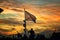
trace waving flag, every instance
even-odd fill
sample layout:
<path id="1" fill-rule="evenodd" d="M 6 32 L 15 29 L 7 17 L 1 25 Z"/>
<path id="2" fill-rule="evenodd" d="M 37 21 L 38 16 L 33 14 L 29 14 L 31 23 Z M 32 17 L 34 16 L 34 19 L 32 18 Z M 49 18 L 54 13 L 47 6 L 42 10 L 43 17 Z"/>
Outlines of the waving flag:
<path id="1" fill-rule="evenodd" d="M 4 11 L 4 10 L 0 8 L 0 13 Z"/>
<path id="2" fill-rule="evenodd" d="M 30 13 L 26 11 L 25 12 L 25 8 L 24 10 L 25 18 L 23 26 L 25 27 L 25 31 L 24 29 L 25 33 L 25 36 L 27 34 L 26 25 L 26 21 L 34 21 L 32 22 L 36 23 L 36 17 Z"/>
<path id="3" fill-rule="evenodd" d="M 28 21 L 34 21 L 32 22 L 36 23 L 36 17 L 30 13 L 26 11 L 25 12 L 25 20 Z"/>

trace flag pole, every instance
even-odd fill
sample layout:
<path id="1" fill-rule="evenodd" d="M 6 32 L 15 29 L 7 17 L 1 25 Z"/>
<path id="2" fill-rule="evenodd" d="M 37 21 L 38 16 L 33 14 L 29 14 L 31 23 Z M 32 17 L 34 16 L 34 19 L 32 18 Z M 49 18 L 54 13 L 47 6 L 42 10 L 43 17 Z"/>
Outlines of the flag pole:
<path id="1" fill-rule="evenodd" d="M 25 28 L 24 30 L 25 32 L 25 36 L 26 34 L 26 19 L 25 8 L 24 9 L 24 13 L 25 17 L 24 24 L 23 24 Z"/>

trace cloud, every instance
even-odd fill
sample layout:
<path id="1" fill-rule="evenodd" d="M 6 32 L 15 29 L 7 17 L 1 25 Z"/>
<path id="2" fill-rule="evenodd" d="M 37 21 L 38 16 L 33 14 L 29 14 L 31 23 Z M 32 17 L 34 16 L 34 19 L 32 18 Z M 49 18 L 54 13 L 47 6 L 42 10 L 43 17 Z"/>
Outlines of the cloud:
<path id="1" fill-rule="evenodd" d="M 20 12 L 23 12 L 23 10 L 15 9 L 10 9 L 12 10 Z"/>
<path id="2" fill-rule="evenodd" d="M 11 30 L 13 29 L 9 30 L 11 29 L 6 30 L 8 29 L 4 29 L 0 28 L 0 31 L 7 32 L 13 31 Z"/>
<path id="3" fill-rule="evenodd" d="M 24 22 L 19 21 L 15 21 L 14 22 L 15 18 L 9 18 L 11 19 L 7 18 L 9 19 L 0 19 L 1 24 L 2 23 L 9 24 L 16 25 L 14 24 L 20 25 Z"/>
<path id="4" fill-rule="evenodd" d="M 60 29 L 59 27 L 60 27 L 60 4 L 59 4 L 60 1 L 59 0 L 34 0 L 32 1 L 32 0 L 4 0 L 2 1 L 2 0 L 0 1 L 1 4 L 0 7 L 8 9 L 8 10 L 13 10 L 18 12 L 22 12 L 22 10 L 20 10 L 22 8 L 23 9 L 23 8 L 26 8 L 26 10 L 32 14 L 37 17 L 37 20 L 38 22 L 35 24 L 32 23 L 32 25 L 28 25 L 28 28 L 31 28 L 32 25 L 33 25 L 34 30 L 37 27 L 37 28 L 41 28 L 41 27 L 48 28 L 49 30 L 53 30 L 54 29 L 55 30 L 55 28 L 59 30 Z M 11 23 L 11 24 L 19 24 L 20 25 L 20 22 L 15 19 L 11 19 L 10 17 L 8 20 L 7 19 L 4 19 L 5 24 L 7 22 L 8 24 Z M 17 9 L 18 8 L 18 9 Z M 19 18 L 18 18 L 19 19 Z M 38 20 L 39 20 L 39 21 Z M 21 23 L 22 23 L 22 22 Z M 39 30 L 40 30 L 40 29 Z"/>

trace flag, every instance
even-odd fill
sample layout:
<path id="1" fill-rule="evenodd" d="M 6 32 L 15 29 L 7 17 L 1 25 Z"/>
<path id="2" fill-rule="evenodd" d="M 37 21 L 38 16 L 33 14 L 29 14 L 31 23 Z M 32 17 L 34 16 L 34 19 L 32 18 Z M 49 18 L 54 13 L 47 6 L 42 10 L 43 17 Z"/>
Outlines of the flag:
<path id="1" fill-rule="evenodd" d="M 4 11 L 4 10 L 0 8 L 0 13 Z"/>
<path id="2" fill-rule="evenodd" d="M 25 20 L 28 21 L 34 21 L 32 22 L 36 23 L 36 17 L 30 13 L 26 11 L 25 12 Z"/>

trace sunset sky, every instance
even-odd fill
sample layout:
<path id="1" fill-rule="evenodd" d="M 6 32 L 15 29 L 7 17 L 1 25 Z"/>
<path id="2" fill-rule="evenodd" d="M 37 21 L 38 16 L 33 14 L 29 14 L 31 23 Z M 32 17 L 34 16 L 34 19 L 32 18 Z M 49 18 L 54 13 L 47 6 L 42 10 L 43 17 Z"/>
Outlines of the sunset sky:
<path id="1" fill-rule="evenodd" d="M 32 14 L 37 18 L 36 23 L 33 23 L 32 21 L 27 21 L 27 30 L 29 30 L 32 28 L 35 30 L 36 33 L 45 31 L 45 30 L 50 30 L 53 31 L 56 30 L 56 32 L 60 32 L 60 0 L 0 0 L 0 8 L 2 8 L 4 11 L 0 14 L 0 19 L 1 21 L 0 21 L 0 32 L 1 34 L 17 34 L 17 32 L 20 32 L 20 33 L 23 32 L 24 27 L 23 27 L 23 21 L 25 18 L 24 18 L 24 7 L 26 11 L 27 11 Z M 7 19 L 8 21 L 13 21 L 10 23 L 10 22 L 8 22 L 8 24 L 7 24 Z M 17 24 L 12 24 L 14 22 L 17 23 Z M 5 20 L 5 22 L 2 22 L 2 19 L 3 21 Z M 7 14 L 11 14 L 9 16 Z M 14 28 L 14 30 L 12 30 Z M 4 16 L 4 15 L 6 15 Z M 18 24 L 18 23 L 20 23 Z M 6 31 L 7 30 L 7 31 Z"/>

